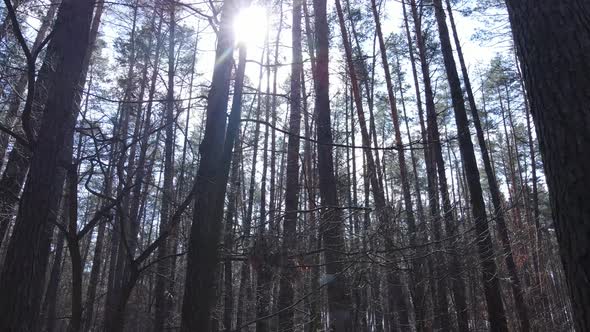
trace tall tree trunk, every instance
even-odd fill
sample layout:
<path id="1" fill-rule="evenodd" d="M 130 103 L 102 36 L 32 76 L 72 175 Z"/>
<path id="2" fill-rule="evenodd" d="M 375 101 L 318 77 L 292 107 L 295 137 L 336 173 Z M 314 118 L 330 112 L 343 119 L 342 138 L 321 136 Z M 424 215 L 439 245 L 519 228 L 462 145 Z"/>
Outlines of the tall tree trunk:
<path id="1" fill-rule="evenodd" d="M 316 197 L 316 174 L 314 166 L 314 149 L 310 141 L 312 134 L 312 120 L 309 115 L 309 111 L 307 99 L 305 72 L 302 70 L 302 89 L 302 110 L 304 121 L 304 134 L 306 138 L 304 145 L 304 158 L 303 165 L 306 200 L 306 206 L 309 210 L 317 208 Z M 314 332 L 320 329 L 321 324 L 320 303 L 320 296 L 318 291 L 319 285 L 319 259 L 318 255 L 313 255 L 312 262 L 311 271 L 309 275 L 309 288 L 312 294 L 309 299 L 309 319 L 306 325 L 306 332 Z M 313 250 L 318 248 L 318 232 L 316 220 L 318 214 L 311 212 L 305 215 L 306 219 L 306 225 L 310 230 L 308 238 L 310 249 Z M 309 39 L 309 21 L 307 13 L 307 5 L 305 1 L 302 3 L 306 21 L 306 33 Z"/>
<path id="2" fill-rule="evenodd" d="M 231 164 L 231 190 L 229 196 L 229 202 L 226 215 L 226 222 L 224 234 L 224 242 L 227 253 L 230 253 L 233 246 L 233 219 L 235 219 L 238 193 L 241 186 L 239 179 L 239 166 L 241 162 L 242 152 L 241 140 L 238 138 L 239 132 L 240 118 L 242 110 L 242 100 L 246 65 L 247 51 L 245 45 L 239 44 L 239 61 L 235 79 L 234 93 L 226 138 L 223 153 L 223 183 L 227 182 L 229 178 Z M 228 256 L 224 263 L 225 296 L 224 309 L 224 323 L 226 331 L 231 329 L 231 324 L 233 312 L 233 298 L 228 298 L 233 295 L 232 279 L 232 266 L 231 261 Z"/>
<path id="3" fill-rule="evenodd" d="M 276 147 L 276 130 L 272 130 L 271 135 L 271 141 L 270 172 L 269 209 L 268 213 L 269 227 L 271 234 L 278 234 L 276 228 L 275 221 L 276 199 L 277 201 L 276 188 L 276 155 L 275 151 Z M 277 112 L 277 86 L 278 82 L 277 78 L 278 70 L 278 66 L 274 66 L 273 71 L 272 105 L 270 105 L 271 115 L 271 125 L 276 128 Z M 275 41 L 274 60 L 275 64 L 278 64 L 279 58 L 279 53 L 280 39 L 284 21 L 283 6 L 283 1 L 279 0 L 279 18 L 278 29 Z M 267 95 L 266 100 L 267 106 L 267 110 L 269 109 L 268 100 L 268 80 L 267 81 Z M 267 70 L 269 80 L 271 76 Z M 270 61 L 267 54 L 268 65 Z M 266 148 L 264 153 L 268 153 Z"/>
<path id="4" fill-rule="evenodd" d="M 424 157 L 427 165 L 430 163 L 429 144 L 424 123 L 423 107 L 416 63 L 413 44 L 408 21 L 408 16 L 405 2 L 402 0 L 402 5 L 405 31 L 407 40 L 415 92 L 418 116 L 419 116 L 420 132 L 424 149 Z M 425 327 L 425 318 L 428 312 L 428 301 L 425 295 L 425 281 L 418 278 L 415 291 L 415 319 L 417 331 L 423 331 Z M 416 183 L 417 198 L 419 215 L 422 221 L 419 227 L 417 236 L 423 238 L 426 224 L 426 216 L 423 207 L 415 159 L 413 156 L 414 179 Z M 432 175 L 431 168 L 427 166 L 427 173 L 428 183 L 432 182 L 430 179 Z M 419 39 L 417 33 L 422 30 L 416 28 L 416 39 Z M 409 130 L 406 116 L 406 128 L 409 136 Z M 400 91 L 403 87 L 400 81 Z M 402 97 L 402 105 L 404 105 L 403 96 Z M 424 264 L 421 269 L 426 269 Z M 399 67 L 399 59 L 398 61 L 398 69 Z M 405 116 L 405 108 L 404 110 L 404 118 Z"/>
<path id="5" fill-rule="evenodd" d="M 180 166 L 180 173 L 178 177 L 178 187 L 176 195 L 179 198 L 190 193 L 185 189 L 189 186 L 186 185 L 188 169 L 187 162 L 187 156 L 190 133 L 189 128 L 191 116 L 191 111 L 193 103 L 194 84 L 195 74 L 195 68 L 197 61 L 197 56 L 200 37 L 197 32 L 194 43 L 190 73 L 188 101 L 186 109 L 186 114 L 184 126 L 184 136 Z M 181 288 L 185 286 L 181 277 L 178 277 L 178 281 L 175 286 L 173 295 L 177 298 L 181 292 Z M 172 272 L 177 270 L 176 264 L 184 266 L 183 257 L 179 257 L 179 259 L 173 261 L 174 265 Z M 186 214 L 182 216 L 181 215 L 179 223 L 183 229 L 186 229 Z M 184 241 L 180 242 L 179 240 L 179 236 L 175 236 L 174 241 L 178 242 L 173 245 L 174 250 L 178 248 L 180 243 L 184 248 Z M 181 301 L 175 301 L 174 306 L 174 311 L 178 312 L 180 309 Z"/>
<path id="6" fill-rule="evenodd" d="M 294 261 L 290 256 L 294 254 L 297 246 L 297 221 L 299 201 L 299 159 L 301 111 L 301 76 L 303 68 L 302 55 L 301 34 L 301 2 L 294 2 L 293 6 L 292 29 L 292 55 L 290 99 L 289 138 L 288 136 L 285 205 L 285 215 L 283 223 L 283 240 L 281 248 L 281 268 L 280 289 L 278 301 L 279 311 L 279 329 L 288 332 L 294 331 L 294 316 L 295 310 L 293 306 L 296 268 L 292 262 Z"/>
<path id="7" fill-rule="evenodd" d="M 586 236 L 590 229 L 589 215 L 590 211 L 586 203 L 588 194 L 590 163 L 585 157 L 588 153 L 588 131 L 585 125 L 588 121 L 590 98 L 590 25 L 590 3 L 577 1 L 521 1 L 507 0 L 508 10 L 519 57 L 521 61 L 525 83 L 544 161 L 552 209 L 563 263 L 573 304 L 576 329 L 580 331 L 590 331 L 590 288 L 588 283 L 590 271 L 587 261 L 590 250 Z"/>
<path id="8" fill-rule="evenodd" d="M 343 218 L 340 210 L 333 208 L 338 206 L 338 200 L 332 150 L 332 141 L 329 87 L 329 28 L 327 19 L 326 0 L 314 0 L 315 30 L 315 48 L 317 52 L 315 83 L 316 88 L 315 109 L 317 117 L 318 161 L 320 195 L 324 209 L 320 230 L 325 250 L 325 268 L 327 280 L 328 315 L 329 319 L 328 325 L 331 331 L 350 331 L 352 327 L 352 320 L 353 316 L 351 312 L 352 304 L 350 295 L 347 289 L 344 274 L 345 270 L 342 253 L 344 249 Z"/>
<path id="9" fill-rule="evenodd" d="M 86 296 L 86 300 L 82 331 L 91 331 L 93 324 L 94 310 L 94 306 L 96 299 L 97 287 L 98 289 L 100 275 L 103 263 L 103 248 L 105 240 L 106 221 L 101 221 L 99 225 L 96 238 L 92 263 L 92 268 L 90 274 Z M 105 187 L 104 194 L 110 196 L 112 189 L 112 185 L 107 184 L 111 182 L 107 177 Z M 112 176 L 110 173 L 108 176 Z"/>
<path id="10" fill-rule="evenodd" d="M 60 230 L 58 232 L 52 268 L 50 272 L 49 279 L 44 299 L 42 312 L 45 312 L 45 332 L 54 332 L 56 322 L 57 300 L 58 289 L 61 277 L 64 243 L 65 245 L 65 233 Z"/>
<path id="11" fill-rule="evenodd" d="M 174 201 L 174 192 L 173 188 L 174 174 L 174 163 L 173 159 L 175 139 L 174 131 L 175 123 L 175 102 L 174 98 L 175 56 L 176 5 L 172 2 L 168 4 L 169 8 L 169 21 L 168 66 L 168 76 L 165 118 L 165 136 L 164 159 L 164 180 L 161 205 L 160 210 L 160 232 L 165 231 L 168 227 L 172 204 Z M 170 292 L 173 287 L 171 281 L 174 273 L 171 269 L 173 265 L 172 261 L 175 257 L 168 257 L 173 251 L 171 245 L 175 240 L 166 237 L 159 247 L 157 256 L 159 261 L 157 268 L 157 272 L 155 291 L 155 317 L 153 331 L 160 331 L 164 330 L 166 322 L 172 308 L 172 301 L 170 297 Z"/>
<path id="12" fill-rule="evenodd" d="M 413 205 L 405 156 L 400 127 L 399 115 L 396 103 L 395 93 L 390 70 L 386 47 L 382 32 L 378 9 L 375 0 L 371 0 L 371 5 L 378 39 L 382 62 L 387 88 L 392 120 L 394 125 L 395 137 L 402 188 L 402 192 L 405 206 L 406 220 L 410 234 L 409 246 L 417 247 L 417 232 Z M 415 304 L 416 320 L 422 320 L 424 317 L 422 305 L 423 289 L 418 289 L 418 296 L 419 302 Z M 418 259 L 412 259 L 412 267 L 414 274 L 409 279 L 416 280 L 420 282 L 422 278 L 420 263 Z"/>
<path id="13" fill-rule="evenodd" d="M 443 6 L 441 0 L 434 0 L 435 13 L 437 22 L 446 72 L 450 87 L 453 106 L 459 139 L 459 145 L 466 173 L 471 200 L 472 212 L 474 217 L 478 240 L 478 248 L 482 269 L 484 290 L 491 329 L 495 331 L 507 331 L 508 327 L 503 305 L 497 269 L 494 259 L 494 251 L 492 242 L 490 237 L 489 228 L 475 154 L 471 139 L 463 94 L 454 58 Z"/>
<path id="14" fill-rule="evenodd" d="M 0 180 L 0 247 L 9 228 L 10 222 L 15 216 L 21 190 L 27 174 L 30 161 L 30 151 L 19 142 L 15 142 L 14 146 L 8 155 L 5 169 Z M 29 75 L 23 74 L 10 96 L 8 109 L 5 116 L 6 126 L 10 128 L 14 128 L 19 108 L 21 105 L 22 96 L 28 83 Z M 32 49 L 37 49 L 43 41 L 52 23 L 57 10 L 58 4 L 51 6 L 40 27 L 33 45 Z M 0 135 L 0 169 L 1 169 L 9 142 L 9 138 L 3 131 Z M 37 99 L 40 104 L 44 102 L 44 95 L 40 94 Z M 45 84 L 45 80 L 42 78 L 36 80 L 38 85 Z M 43 89 L 34 89 L 38 92 Z"/>
<path id="15" fill-rule="evenodd" d="M 68 193 L 64 206 L 68 208 L 63 210 L 64 214 L 68 214 L 67 224 L 63 225 L 65 229 L 68 248 L 71 261 L 71 281 L 72 285 L 71 294 L 71 316 L 67 331 L 70 332 L 76 332 L 80 331 L 82 320 L 82 286 L 83 270 L 81 253 L 80 248 L 80 240 L 77 235 L 78 220 L 77 215 L 78 211 L 78 186 L 77 165 L 70 165 L 67 171 L 66 185 Z"/>
<path id="16" fill-rule="evenodd" d="M 73 162 L 70 155 L 65 182 L 67 185 L 65 191 L 69 194 L 64 202 L 64 209 L 63 213 L 67 218 L 67 222 L 62 225 L 66 230 L 66 239 L 71 261 L 71 282 L 72 286 L 71 295 L 71 318 L 68 327 L 68 332 L 78 332 L 82 328 L 83 318 L 82 290 L 83 286 L 83 270 L 85 263 L 85 255 L 81 254 L 80 242 L 85 234 L 78 235 L 78 179 L 79 163 L 82 153 L 81 138 L 78 145 L 76 158 Z M 89 46 L 84 57 L 79 82 L 80 88 L 76 93 L 73 105 L 73 114 L 77 114 L 80 112 L 82 97 L 82 89 L 86 83 L 91 60 L 96 42 L 104 8 L 104 3 L 99 3 L 96 8 L 90 29 L 89 42 Z M 85 108 L 81 117 L 85 118 L 88 110 L 88 99 L 86 99 Z M 88 82 L 88 92 L 92 85 L 92 76 Z M 73 145 L 73 136 L 67 144 Z M 91 241 L 91 234 L 87 236 L 87 241 Z M 97 212 L 98 215 L 104 212 Z M 113 181 L 109 179 L 107 182 Z"/>
<path id="17" fill-rule="evenodd" d="M 109 253 L 108 259 L 109 263 L 108 270 L 108 275 L 106 283 L 106 292 L 103 313 L 103 324 L 106 328 L 108 318 L 112 317 L 114 305 L 113 304 L 113 290 L 115 285 L 116 277 L 117 254 L 119 241 L 120 241 L 120 233 L 118 229 L 119 217 L 119 213 L 115 213 L 113 220 L 113 224 L 111 230 L 111 234 L 108 253 Z M 118 136 L 120 125 L 120 105 L 117 112 L 117 120 L 113 127 L 112 134 L 113 138 Z M 117 159 L 121 159 L 120 152 L 116 143 L 112 148 L 111 152 Z M 112 173 L 114 179 L 118 162 L 115 162 L 111 167 L 113 168 Z M 121 191 L 119 187 L 116 190 L 117 194 Z"/>
<path id="18" fill-rule="evenodd" d="M 437 243 L 434 247 L 439 253 L 441 249 L 440 241 L 442 234 L 438 193 L 436 189 L 438 181 L 443 200 L 444 218 L 445 222 L 450 223 L 451 211 L 448 202 L 448 189 L 446 183 L 446 176 L 437 120 L 437 115 L 434 102 L 434 94 L 430 74 L 430 68 L 427 56 L 425 37 L 422 31 L 421 17 L 415 0 L 411 0 L 410 4 L 415 26 L 415 35 L 422 72 L 424 87 L 428 128 L 423 137 L 426 141 L 425 158 L 428 183 L 427 184 L 430 215 L 433 226 L 434 239 Z M 434 279 L 430 282 L 433 294 L 434 319 L 435 327 L 438 323 L 442 329 L 451 329 L 449 316 L 445 272 L 446 267 L 444 255 L 437 254 L 434 261 L 430 260 L 428 264 Z M 459 306 L 461 297 L 459 297 Z"/>
<path id="19" fill-rule="evenodd" d="M 425 275 L 424 271 L 425 267 L 424 260 L 425 251 L 421 245 L 416 250 L 417 257 L 413 258 L 413 271 L 415 274 L 415 280 L 413 277 L 409 282 L 413 298 L 416 329 L 422 332 L 425 316 L 428 311 L 428 303 L 425 292 Z M 403 85 L 401 80 L 401 76 L 398 76 L 399 80 L 398 86 L 400 87 L 400 97 L 408 142 L 411 144 L 410 149 L 413 175 L 413 179 L 415 190 L 418 219 L 419 223 L 416 225 L 414 238 L 418 241 L 423 240 L 423 229 L 425 225 L 425 215 L 421 193 L 421 189 L 418 172 L 418 160 L 412 139 L 406 108 L 405 99 L 403 91 Z M 397 58 L 397 68 L 400 69 L 399 58 Z"/>
<path id="20" fill-rule="evenodd" d="M 232 332 L 232 325 L 234 310 L 233 271 L 232 260 L 228 258 L 232 252 L 234 245 L 234 225 L 237 224 L 237 213 L 238 197 L 241 185 L 239 167 L 241 162 L 242 152 L 242 148 L 240 140 L 236 139 L 231 165 L 230 186 L 228 197 L 228 205 L 225 216 L 224 241 L 224 246 L 226 257 L 224 264 L 224 311 L 223 316 L 224 332 Z"/>
<path id="21" fill-rule="evenodd" d="M 251 242 L 250 242 L 252 222 L 256 175 L 260 130 L 260 122 L 257 122 L 255 126 L 254 133 L 255 138 L 249 179 L 250 181 L 248 188 L 248 202 L 246 210 L 244 214 L 243 226 L 243 248 L 246 252 L 251 249 Z M 248 288 L 251 267 L 249 262 L 243 262 L 240 273 L 240 281 L 238 293 L 236 327 L 238 328 L 242 325 L 244 313 L 246 309 L 244 303 Z M 260 121 L 261 111 L 261 85 L 263 73 L 263 68 L 261 67 L 259 72 L 256 114 L 256 119 Z M 261 64 L 264 60 L 264 53 L 261 56 Z M 268 142 L 268 136 L 264 139 Z M 251 104 L 250 109 L 251 111 L 253 104 Z"/>
<path id="22" fill-rule="evenodd" d="M 221 14 L 221 24 L 218 34 L 215 67 L 213 72 L 212 85 L 208 98 L 206 127 L 204 137 L 200 146 L 201 160 L 197 174 L 194 211 L 187 258 L 186 281 L 183 300 L 181 331 L 209 330 L 210 325 L 211 311 L 214 304 L 215 288 L 215 272 L 219 262 L 218 249 L 222 225 L 223 213 L 223 204 L 226 187 L 226 183 L 217 182 L 222 180 L 219 164 L 222 160 L 226 126 L 226 113 L 228 102 L 230 79 L 233 63 L 233 57 L 226 54 L 233 54 L 234 43 L 233 30 L 233 16 L 237 9 L 237 1 L 225 0 Z"/>
<path id="23" fill-rule="evenodd" d="M 47 49 L 47 57 L 52 60 L 48 75 L 48 98 L 43 110 L 44 114 L 36 142 L 30 142 L 33 146 L 30 170 L 21 200 L 12 237 L 8 246 L 5 263 L 0 278 L 0 291 L 3 295 L 0 301 L 0 311 L 4 313 L 0 319 L 0 330 L 31 330 L 39 316 L 40 302 L 49 252 L 49 248 L 53 225 L 48 222 L 49 216 L 57 211 L 65 176 L 62 163 L 71 158 L 72 148 L 71 142 L 77 114 L 72 114 L 72 107 L 83 66 L 84 59 L 89 42 L 90 25 L 94 6 L 94 0 L 77 1 L 65 0 L 60 7 L 52 38 Z"/>

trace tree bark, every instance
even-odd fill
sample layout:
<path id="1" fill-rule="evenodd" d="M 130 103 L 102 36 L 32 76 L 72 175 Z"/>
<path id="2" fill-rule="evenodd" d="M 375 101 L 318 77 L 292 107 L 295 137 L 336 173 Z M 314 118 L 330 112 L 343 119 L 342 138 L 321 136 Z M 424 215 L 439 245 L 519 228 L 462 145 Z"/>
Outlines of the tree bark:
<path id="1" fill-rule="evenodd" d="M 437 252 L 441 252 L 442 220 L 440 216 L 440 204 L 438 199 L 437 184 L 439 185 L 440 192 L 443 199 L 444 219 L 446 223 L 453 223 L 450 219 L 452 215 L 448 200 L 448 192 L 444 162 L 443 158 L 434 99 L 434 93 L 432 85 L 430 67 L 426 49 L 425 36 L 422 30 L 422 22 L 415 0 L 411 0 L 410 4 L 415 27 L 415 36 L 423 79 L 427 117 L 426 121 L 428 126 L 426 132 L 422 134 L 426 144 L 425 155 L 427 178 L 427 188 L 430 214 L 434 239 L 438 243 L 434 246 Z M 433 295 L 434 325 L 438 326 L 444 330 L 450 329 L 450 319 L 448 310 L 447 285 L 444 271 L 447 266 L 443 255 L 436 253 L 434 262 L 429 258 L 428 264 L 433 278 L 430 282 Z M 420 120 L 423 124 L 423 118 L 419 109 Z M 461 305 L 461 296 L 457 304 Z M 415 81 L 418 75 L 414 72 Z M 421 95 L 417 89 L 417 95 Z"/>
<path id="2" fill-rule="evenodd" d="M 45 332 L 53 332 L 55 328 L 56 318 L 58 288 L 60 283 L 62 266 L 64 243 L 65 245 L 65 235 L 60 229 L 58 232 L 53 262 L 45 295 L 43 306 L 43 311 L 45 314 Z"/>
<path id="3" fill-rule="evenodd" d="M 590 229 L 587 187 L 590 183 L 590 162 L 588 158 L 589 141 L 587 125 L 590 115 L 588 107 L 590 103 L 590 4 L 582 1 L 521 1 L 507 0 L 508 10 L 519 57 L 522 64 L 524 80 L 543 157 L 552 210 L 563 263 L 573 305 L 576 329 L 580 331 L 590 331 L 590 268 L 587 263 L 590 249 L 587 239 Z"/>
<path id="4" fill-rule="evenodd" d="M 246 255 L 251 248 L 252 243 L 250 240 L 251 235 L 252 221 L 256 177 L 256 175 L 260 130 L 260 122 L 257 122 L 254 130 L 254 146 L 252 156 L 252 162 L 250 172 L 250 182 L 248 188 L 248 202 L 246 210 L 244 214 L 243 226 L 243 235 L 244 239 L 242 245 Z M 249 262 L 243 262 L 240 273 L 240 281 L 238 293 L 236 326 L 239 328 L 242 324 L 245 309 L 244 302 L 248 287 L 251 266 L 250 266 Z M 256 114 L 256 119 L 260 121 L 261 111 L 261 104 L 262 104 L 260 91 L 262 82 L 263 68 L 261 67 L 259 72 L 257 101 Z M 264 61 L 264 53 L 261 57 L 261 62 Z M 265 140 L 268 141 L 268 135 Z M 250 108 L 252 110 L 253 103 Z"/>
<path id="5" fill-rule="evenodd" d="M 168 77 L 165 116 L 165 136 L 164 159 L 164 178 L 161 207 L 160 208 L 160 232 L 164 231 L 168 228 L 169 220 L 171 213 L 171 208 L 175 199 L 173 187 L 174 175 L 174 163 L 173 159 L 175 139 L 174 131 L 175 121 L 174 79 L 175 75 L 175 48 L 176 42 L 175 38 L 176 22 L 176 5 L 172 2 L 168 4 L 169 12 Z M 171 246 L 175 241 L 168 236 L 159 246 L 157 255 L 158 259 L 157 273 L 155 291 L 155 317 L 153 330 L 157 332 L 165 329 L 167 319 L 170 314 L 172 306 L 171 291 L 173 287 L 171 281 L 174 275 L 174 271 L 172 270 L 174 257 L 166 257 L 175 250 Z"/>
<path id="6" fill-rule="evenodd" d="M 346 286 L 342 253 L 344 249 L 343 218 L 340 210 L 333 208 L 338 206 L 338 200 L 332 149 L 332 141 L 329 86 L 329 28 L 327 18 L 326 0 L 314 0 L 315 30 L 316 67 L 315 84 L 316 89 L 315 110 L 317 118 L 318 159 L 319 185 L 321 200 L 324 207 L 323 212 L 324 219 L 321 224 L 320 229 L 325 250 L 325 267 L 327 282 L 328 313 L 329 317 L 328 326 L 331 331 L 351 331 L 353 316 L 351 312 L 352 306 L 351 298 Z"/>
<path id="7" fill-rule="evenodd" d="M 186 281 L 183 301 L 181 331 L 209 330 L 210 326 L 211 311 L 214 304 L 215 288 L 215 272 L 219 263 L 218 248 L 222 227 L 223 211 L 223 204 L 226 187 L 226 183 L 221 183 L 221 174 L 219 166 L 222 159 L 225 140 L 226 120 L 230 80 L 233 62 L 233 56 L 226 56 L 233 53 L 234 44 L 233 29 L 233 16 L 237 9 L 236 0 L 226 0 L 223 5 L 220 29 L 218 35 L 215 66 L 213 73 L 212 86 L 208 96 L 207 117 L 204 137 L 200 146 L 201 160 L 197 174 L 194 212 L 187 257 Z"/>
<path id="8" fill-rule="evenodd" d="M 234 247 L 234 227 L 237 217 L 238 197 L 241 185 L 239 174 L 239 166 L 241 162 L 242 152 L 242 148 L 240 140 L 236 139 L 231 165 L 230 186 L 228 197 L 228 205 L 225 216 L 224 241 L 224 247 L 226 256 L 230 255 Z M 224 262 L 224 311 L 223 316 L 224 332 L 232 332 L 232 325 L 234 310 L 233 271 L 232 260 L 226 259 Z"/>
<path id="9" fill-rule="evenodd" d="M 63 213 L 68 215 L 68 224 L 62 225 L 66 234 L 66 238 L 71 261 L 71 281 L 72 285 L 71 296 L 71 316 L 67 331 L 70 332 L 76 332 L 80 331 L 82 320 L 82 286 L 83 270 L 81 253 L 80 248 L 80 240 L 77 233 L 78 221 L 78 194 L 78 184 L 77 165 L 70 165 L 67 171 L 66 185 L 68 193 L 67 199 Z"/>
<path id="10" fill-rule="evenodd" d="M 229 196 L 229 203 L 227 209 L 224 242 L 227 253 L 230 253 L 233 246 L 233 219 L 235 219 L 237 204 L 237 196 L 241 185 L 238 174 L 242 153 L 241 141 L 239 137 L 240 118 L 242 110 L 242 100 L 245 74 L 247 53 L 245 45 L 239 44 L 239 61 L 235 79 L 234 93 L 223 154 L 223 183 L 227 183 L 230 175 L 230 164 L 231 166 L 231 190 Z M 232 273 L 231 260 L 227 259 L 224 265 L 225 290 L 226 296 L 224 306 L 224 323 L 226 331 L 231 329 L 231 324 L 233 312 L 233 297 L 230 302 L 229 295 L 233 294 L 231 277 Z"/>
<path id="11" fill-rule="evenodd" d="M 49 247 L 53 226 L 47 219 L 57 210 L 65 177 L 62 162 L 71 158 L 71 141 L 77 114 L 72 114 L 72 106 L 83 68 L 83 62 L 89 42 L 89 34 L 94 4 L 93 0 L 78 1 L 66 0 L 61 4 L 55 25 L 53 37 L 48 46 L 47 57 L 53 61 L 49 74 L 48 96 L 37 140 L 34 147 L 29 174 L 26 182 L 16 220 L 13 235 L 9 244 L 5 262 L 0 278 L 0 291 L 3 295 L 0 301 L 0 311 L 4 313 L 0 319 L 0 330 L 31 330 L 39 316 L 40 302 L 49 252 Z"/>
<path id="12" fill-rule="evenodd" d="M 292 54 L 289 128 L 290 136 L 288 137 L 285 204 L 285 215 L 283 223 L 283 240 L 281 248 L 281 264 L 282 274 L 280 280 L 280 289 L 278 302 L 279 310 L 279 329 L 288 332 L 294 331 L 294 320 L 295 308 L 291 305 L 294 301 L 294 289 L 296 281 L 296 267 L 289 256 L 293 255 L 297 245 L 297 221 L 299 201 L 299 161 L 301 110 L 301 76 L 303 68 L 301 37 L 302 39 L 301 2 L 294 2 L 292 18 Z"/>

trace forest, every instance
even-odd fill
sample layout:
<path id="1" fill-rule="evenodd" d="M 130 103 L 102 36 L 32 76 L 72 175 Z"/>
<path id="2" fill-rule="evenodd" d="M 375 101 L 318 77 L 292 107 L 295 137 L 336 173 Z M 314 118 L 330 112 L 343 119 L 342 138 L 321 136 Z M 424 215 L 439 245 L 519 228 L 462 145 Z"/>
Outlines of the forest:
<path id="1" fill-rule="evenodd" d="M 0 332 L 103 331 L 278 332 L 590 331 L 590 0 L 2 0 L 0 7 Z"/>

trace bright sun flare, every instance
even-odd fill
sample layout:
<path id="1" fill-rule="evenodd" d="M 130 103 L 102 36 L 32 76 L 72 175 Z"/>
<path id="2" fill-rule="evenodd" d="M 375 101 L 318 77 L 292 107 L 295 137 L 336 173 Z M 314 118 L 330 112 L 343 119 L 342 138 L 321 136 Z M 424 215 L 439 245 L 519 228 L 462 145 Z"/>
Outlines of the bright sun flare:
<path id="1" fill-rule="evenodd" d="M 234 24 L 234 30 L 236 42 L 241 42 L 250 47 L 259 46 L 263 46 L 267 29 L 268 20 L 267 15 L 267 11 L 265 8 L 257 6 L 250 6 L 250 7 L 242 9 L 235 19 Z"/>

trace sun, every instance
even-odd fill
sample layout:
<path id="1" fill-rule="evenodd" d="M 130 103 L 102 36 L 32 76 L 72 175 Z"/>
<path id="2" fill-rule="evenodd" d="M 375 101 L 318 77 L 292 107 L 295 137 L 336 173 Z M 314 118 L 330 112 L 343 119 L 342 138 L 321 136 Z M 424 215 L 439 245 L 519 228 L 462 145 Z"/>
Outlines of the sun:
<path id="1" fill-rule="evenodd" d="M 267 9 L 259 6 L 249 6 L 249 7 L 241 9 L 235 18 L 234 23 L 234 31 L 236 43 L 243 43 L 249 47 L 263 47 L 268 26 L 268 14 Z"/>

